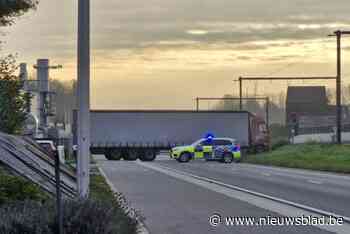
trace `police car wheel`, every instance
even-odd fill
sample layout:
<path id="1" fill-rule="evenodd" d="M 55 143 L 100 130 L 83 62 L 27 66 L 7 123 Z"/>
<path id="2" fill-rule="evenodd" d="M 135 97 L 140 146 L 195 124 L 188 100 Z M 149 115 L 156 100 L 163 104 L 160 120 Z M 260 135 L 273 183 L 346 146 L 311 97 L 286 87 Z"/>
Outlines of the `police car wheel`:
<path id="1" fill-rule="evenodd" d="M 178 161 L 184 163 L 189 162 L 190 161 L 190 157 L 189 153 L 185 153 L 187 152 L 183 153 L 180 155 L 180 156 Z"/>
<path id="2" fill-rule="evenodd" d="M 241 158 L 234 158 L 234 162 L 236 163 L 240 163 L 241 162 Z"/>
<path id="3" fill-rule="evenodd" d="M 230 153 L 225 153 L 223 156 L 222 162 L 223 161 L 225 163 L 232 163 L 234 159 L 233 160 L 233 155 Z"/>

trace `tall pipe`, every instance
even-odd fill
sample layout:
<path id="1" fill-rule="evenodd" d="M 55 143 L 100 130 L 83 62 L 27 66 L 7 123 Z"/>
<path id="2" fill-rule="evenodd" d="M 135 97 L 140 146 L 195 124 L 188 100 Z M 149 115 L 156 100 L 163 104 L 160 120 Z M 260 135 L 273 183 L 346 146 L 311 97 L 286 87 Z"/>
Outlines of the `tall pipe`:
<path id="1" fill-rule="evenodd" d="M 20 71 L 19 75 L 20 79 L 23 83 L 23 89 L 26 90 L 26 83 L 28 79 L 27 64 L 25 63 L 21 63 L 19 67 L 20 67 Z"/>

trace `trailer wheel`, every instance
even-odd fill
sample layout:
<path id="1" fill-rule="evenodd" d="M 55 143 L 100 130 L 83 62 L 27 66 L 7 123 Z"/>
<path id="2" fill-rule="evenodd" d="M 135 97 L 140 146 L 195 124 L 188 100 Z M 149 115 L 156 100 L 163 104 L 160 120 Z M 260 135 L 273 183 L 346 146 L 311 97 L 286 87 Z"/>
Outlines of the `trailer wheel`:
<path id="1" fill-rule="evenodd" d="M 106 151 L 104 154 L 106 159 L 109 160 L 113 160 L 111 159 L 111 155 L 110 151 Z"/>
<path id="2" fill-rule="evenodd" d="M 178 159 L 178 161 L 182 163 L 186 163 L 190 161 L 191 157 L 191 155 L 187 152 L 183 152 L 185 153 L 182 153 Z"/>
<path id="3" fill-rule="evenodd" d="M 232 163 L 234 159 L 232 153 L 225 152 L 227 153 L 224 153 L 222 160 L 223 163 L 228 163 L 226 164 L 231 163 Z"/>
<path id="4" fill-rule="evenodd" d="M 110 151 L 110 160 L 120 160 L 122 158 L 122 154 L 121 150 L 113 149 Z"/>
<path id="5" fill-rule="evenodd" d="M 125 150 L 124 157 L 123 155 L 124 160 L 131 161 L 133 161 L 137 160 L 138 156 L 138 151 L 134 149 L 130 149 L 126 151 Z"/>
<path id="6" fill-rule="evenodd" d="M 115 150 L 107 150 L 104 155 L 105 155 L 106 159 L 109 160 L 120 160 L 121 158 L 121 151 L 117 150 L 113 149 Z"/>
<path id="7" fill-rule="evenodd" d="M 140 157 L 138 158 L 142 161 L 154 161 L 156 157 L 156 155 L 155 151 L 151 150 L 144 150 L 143 152 L 142 150 Z"/>
<path id="8" fill-rule="evenodd" d="M 266 151 L 266 147 L 263 145 L 257 145 L 255 148 L 255 153 L 258 154 L 262 153 Z"/>

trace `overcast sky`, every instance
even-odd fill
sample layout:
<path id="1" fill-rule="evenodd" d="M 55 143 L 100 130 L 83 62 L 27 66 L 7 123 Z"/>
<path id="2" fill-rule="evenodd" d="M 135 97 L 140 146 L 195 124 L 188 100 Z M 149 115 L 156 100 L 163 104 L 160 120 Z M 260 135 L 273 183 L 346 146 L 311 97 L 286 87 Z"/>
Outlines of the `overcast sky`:
<path id="1" fill-rule="evenodd" d="M 241 75 L 335 75 L 335 39 L 326 36 L 337 29 L 350 29 L 350 0 L 278 0 L 126 0 L 91 0 L 92 4 L 92 108 L 159 108 L 172 109 L 192 108 L 196 96 L 221 96 L 238 92 L 232 80 Z M 15 26 L 1 30 L 6 32 L 5 41 L 2 52 L 18 53 L 19 60 L 32 65 L 37 58 L 50 58 L 53 64 L 62 64 L 65 69 L 51 73 L 54 79 L 76 79 L 76 38 L 77 0 L 41 0 L 38 10 L 22 17 Z M 258 88 L 252 91 L 253 83 L 244 91 L 248 95 L 264 95 L 285 90 L 287 82 L 275 83 L 258 83 Z M 350 48 L 350 39 L 344 39 L 344 82 L 349 83 L 347 74 L 350 74 L 350 59 L 347 52 Z"/>

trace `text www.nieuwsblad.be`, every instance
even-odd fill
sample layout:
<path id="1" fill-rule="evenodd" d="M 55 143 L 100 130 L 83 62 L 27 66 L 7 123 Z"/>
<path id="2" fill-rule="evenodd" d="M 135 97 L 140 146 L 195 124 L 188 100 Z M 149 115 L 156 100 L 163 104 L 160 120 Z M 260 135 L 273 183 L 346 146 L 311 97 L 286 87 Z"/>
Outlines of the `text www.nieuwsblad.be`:
<path id="1" fill-rule="evenodd" d="M 230 216 L 224 217 L 217 212 L 209 217 L 209 224 L 214 227 L 221 225 L 232 226 L 325 226 L 329 225 L 330 226 L 343 225 L 344 221 L 342 217 L 326 216 L 315 216 L 309 215 L 309 216 L 285 217 L 278 217 L 270 216 L 260 217 L 238 216 Z"/>

